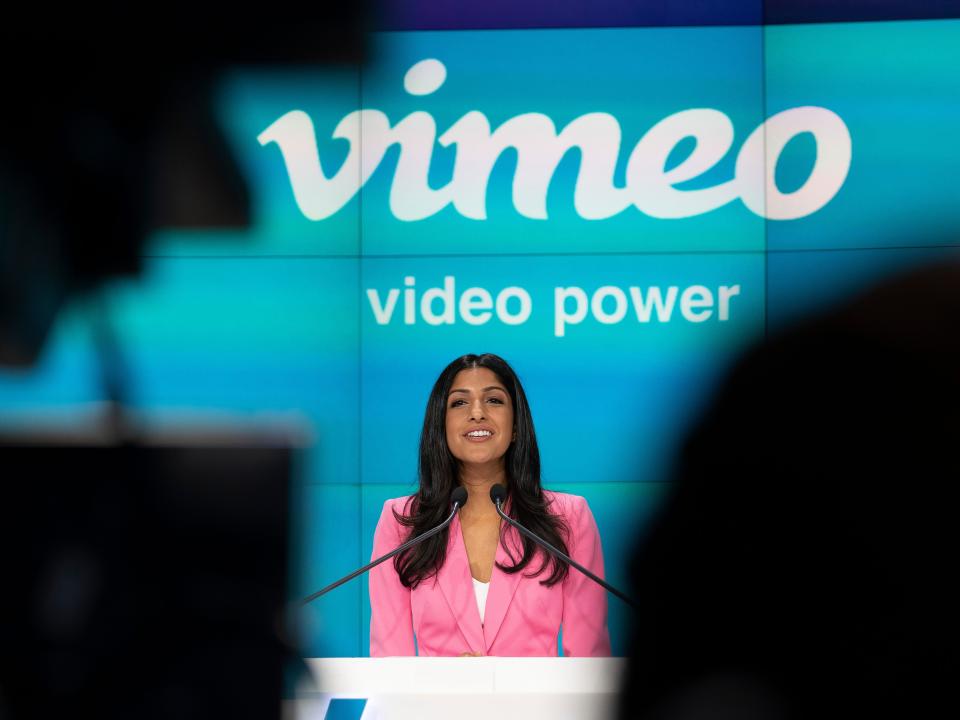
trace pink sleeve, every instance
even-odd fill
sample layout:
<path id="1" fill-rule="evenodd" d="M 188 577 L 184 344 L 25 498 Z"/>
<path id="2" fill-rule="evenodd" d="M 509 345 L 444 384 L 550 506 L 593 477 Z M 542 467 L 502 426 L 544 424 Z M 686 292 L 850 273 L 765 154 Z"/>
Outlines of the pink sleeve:
<path id="1" fill-rule="evenodd" d="M 371 605 L 370 648 L 371 657 L 415 655 L 410 596 L 410 590 L 400 583 L 392 558 L 370 570 L 369 591 Z M 403 528 L 396 520 L 393 514 L 393 501 L 388 500 L 385 504 L 374 535 L 372 559 L 382 556 L 399 546 L 404 541 L 401 532 Z"/>
<path id="2" fill-rule="evenodd" d="M 611 654 L 610 640 L 607 625 L 607 591 L 571 566 L 563 585 L 562 641 L 564 656 L 607 656 Z M 569 518 L 571 536 L 568 548 L 572 558 L 598 576 L 605 579 L 602 549 L 598 529 L 591 511 L 583 497 L 574 497 Z"/>

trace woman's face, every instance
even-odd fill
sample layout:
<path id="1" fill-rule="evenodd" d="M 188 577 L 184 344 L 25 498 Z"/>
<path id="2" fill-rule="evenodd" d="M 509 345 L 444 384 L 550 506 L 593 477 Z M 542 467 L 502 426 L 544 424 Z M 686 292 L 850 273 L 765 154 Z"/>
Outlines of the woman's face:
<path id="1" fill-rule="evenodd" d="M 486 368 L 471 368 L 460 371 L 455 377 L 447 399 L 446 420 L 446 436 L 448 445 L 455 458 L 466 464 L 485 464 L 502 459 L 513 439 L 514 410 L 511 399 L 504 385 L 494 372 Z"/>

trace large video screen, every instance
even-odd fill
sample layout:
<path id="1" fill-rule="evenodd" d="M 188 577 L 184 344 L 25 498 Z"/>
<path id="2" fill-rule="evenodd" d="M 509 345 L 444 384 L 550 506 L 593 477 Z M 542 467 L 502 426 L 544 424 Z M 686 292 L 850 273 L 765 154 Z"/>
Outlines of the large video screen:
<path id="1" fill-rule="evenodd" d="M 684 433 L 740 351 L 769 334 L 892 273 L 957 252 L 960 211 L 958 190 L 960 93 L 960 20 L 914 20 L 829 24 L 398 31 L 376 33 L 365 66 L 318 70 L 235 70 L 219 85 L 219 119 L 251 188 L 254 222 L 248 232 L 165 232 L 154 237 L 142 282 L 114 287 L 109 294 L 133 374 L 133 406 L 155 425 L 182 419 L 238 419 L 252 424 L 293 423 L 309 431 L 293 501 L 296 521 L 291 598 L 304 596 L 366 562 L 383 502 L 415 491 L 417 448 L 427 395 L 442 367 L 463 353 L 497 352 L 515 367 L 528 392 L 541 449 L 544 487 L 585 496 L 598 520 L 610 582 L 626 585 L 626 560 L 669 488 L 671 461 Z M 0 374 L 0 418 L 4 424 L 70 422 L 102 397 L 82 307 L 63 317 L 39 367 L 29 374 Z M 307 607 L 303 633 L 308 656 L 368 655 L 369 604 L 365 580 L 345 586 Z M 629 609 L 610 597 L 610 625 L 614 654 L 623 653 Z M 809 493 L 829 493 L 811 477 Z"/>

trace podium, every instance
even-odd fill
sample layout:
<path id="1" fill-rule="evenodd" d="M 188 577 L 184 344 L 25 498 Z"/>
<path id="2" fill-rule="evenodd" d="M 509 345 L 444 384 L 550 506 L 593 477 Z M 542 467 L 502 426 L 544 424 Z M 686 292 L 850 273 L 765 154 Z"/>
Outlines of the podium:
<path id="1" fill-rule="evenodd" d="M 296 699 L 288 702 L 284 716 L 290 720 L 323 720 L 331 710 L 331 701 L 351 699 L 364 701 L 362 720 L 509 720 L 516 717 L 525 720 L 603 720 L 614 717 L 620 678 L 625 665 L 624 658 L 524 658 L 490 657 L 438 658 L 430 657 L 395 657 L 391 658 L 315 658 L 306 660 L 316 686 L 299 692 Z"/>

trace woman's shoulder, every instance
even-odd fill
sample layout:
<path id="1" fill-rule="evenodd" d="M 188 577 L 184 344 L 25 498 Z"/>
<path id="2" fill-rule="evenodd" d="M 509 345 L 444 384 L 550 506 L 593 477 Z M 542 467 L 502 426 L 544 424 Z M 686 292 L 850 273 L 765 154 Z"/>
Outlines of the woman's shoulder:
<path id="1" fill-rule="evenodd" d="M 384 516 L 396 517 L 398 515 L 409 516 L 411 513 L 411 503 L 416 495 L 407 495 L 385 500 L 382 512 Z"/>
<path id="2" fill-rule="evenodd" d="M 589 508 L 586 499 L 582 496 L 566 493 L 553 491 L 543 490 L 543 494 L 547 502 L 547 508 L 552 512 L 563 516 L 567 518 L 578 518 Z"/>
<path id="3" fill-rule="evenodd" d="M 400 521 L 397 517 L 410 516 L 409 506 L 414 496 L 403 496 L 401 497 L 387 499 L 384 503 L 380 517 L 375 530 L 375 546 L 379 540 L 383 542 L 389 541 L 395 544 L 410 532 Z"/>

